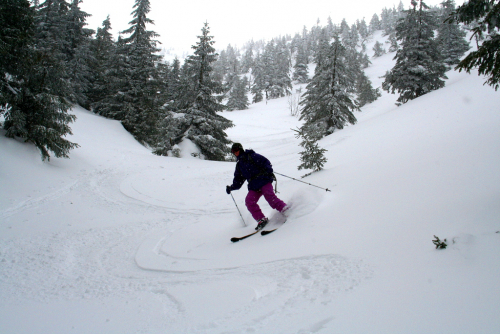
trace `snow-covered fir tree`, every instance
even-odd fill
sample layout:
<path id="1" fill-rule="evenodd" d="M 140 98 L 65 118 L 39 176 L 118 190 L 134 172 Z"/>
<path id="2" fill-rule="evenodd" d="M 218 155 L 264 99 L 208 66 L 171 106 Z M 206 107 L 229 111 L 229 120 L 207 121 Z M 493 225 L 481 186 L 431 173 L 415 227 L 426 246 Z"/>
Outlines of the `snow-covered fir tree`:
<path id="1" fill-rule="evenodd" d="M 261 58 L 263 82 L 266 99 L 273 99 L 283 97 L 290 94 L 292 87 L 290 75 L 290 63 L 291 65 L 290 53 L 284 41 L 280 39 L 276 40 L 272 39 L 266 46 Z"/>
<path id="2" fill-rule="evenodd" d="M 356 23 L 357 30 L 360 38 L 360 43 L 364 48 L 365 43 L 367 42 L 370 35 L 369 29 L 364 18 L 361 21 L 357 20 Z"/>
<path id="3" fill-rule="evenodd" d="M 376 100 L 377 98 L 381 96 L 380 90 L 378 88 L 374 89 L 371 82 L 364 72 L 361 72 L 358 76 L 356 86 L 357 95 L 357 99 L 359 107 L 361 107 Z"/>
<path id="4" fill-rule="evenodd" d="M 380 26 L 383 31 L 384 36 L 388 36 L 388 41 L 390 45 L 389 52 L 395 52 L 399 49 L 398 40 L 396 36 L 396 26 L 401 18 L 405 16 L 404 6 L 401 0 L 398 6 L 391 9 L 385 8 L 382 10 L 381 17 Z"/>
<path id="5" fill-rule="evenodd" d="M 252 103 L 257 103 L 263 101 L 264 98 L 263 93 L 266 84 L 265 77 L 264 66 L 261 55 L 258 53 L 254 61 L 254 65 L 252 68 L 251 72 L 254 79 L 253 84 L 251 88 L 251 93 L 253 96 Z"/>
<path id="6" fill-rule="evenodd" d="M 16 75 L 22 65 L 22 60 L 29 55 L 31 51 L 31 47 L 34 42 L 35 28 L 34 20 L 35 14 L 34 8 L 30 6 L 29 0 L 7 0 L 0 3 L 0 67 L 1 73 L 0 80 L 1 88 L 0 93 L 4 94 L 9 90 L 8 79 L 9 75 Z"/>
<path id="7" fill-rule="evenodd" d="M 163 84 L 161 88 L 163 96 L 162 100 L 167 102 L 161 107 L 163 109 L 170 110 L 174 111 L 179 109 L 178 107 L 178 103 L 182 94 L 181 73 L 181 65 L 180 60 L 176 57 L 171 64 L 169 63 L 164 64 L 164 68 L 162 72 L 161 70 L 162 75 L 160 80 Z"/>
<path id="8" fill-rule="evenodd" d="M 294 70 L 292 79 L 300 83 L 306 83 L 309 81 L 308 66 L 308 59 L 305 49 L 305 41 L 301 40 L 301 43 L 298 44 L 295 59 Z"/>
<path id="9" fill-rule="evenodd" d="M 307 90 L 300 104 L 302 106 L 300 119 L 305 121 L 301 128 L 302 132 L 314 139 L 319 139 L 334 132 L 337 129 L 341 129 L 347 124 L 355 124 L 357 120 L 352 112 L 359 109 L 353 97 L 356 92 L 355 82 L 359 73 L 359 67 L 354 69 L 348 67 L 349 59 L 349 53 L 338 37 L 335 38 L 334 42 L 330 43 L 325 35 L 320 40 L 319 48 L 315 58 L 316 66 L 314 76 L 311 81 L 307 86 Z"/>
<path id="10" fill-rule="evenodd" d="M 320 147 L 317 142 L 317 138 L 302 129 L 297 130 L 293 130 L 296 132 L 296 138 L 301 139 L 301 143 L 299 144 L 304 150 L 300 152 L 300 159 L 301 163 L 298 167 L 298 170 L 305 169 L 312 169 L 314 172 L 322 170 L 324 165 L 328 161 L 324 154 L 327 150 Z M 304 175 L 303 177 L 307 176 L 311 173 Z"/>
<path id="11" fill-rule="evenodd" d="M 75 116 L 69 114 L 71 90 L 67 83 L 66 65 L 64 61 L 63 46 L 67 46 L 61 27 L 65 27 L 68 4 L 63 1 L 47 1 L 38 6 L 39 10 L 35 12 L 27 0 L 3 0 L 0 6 L 0 70 L 0 113 L 4 118 L 3 127 L 6 131 L 6 137 L 18 137 L 35 145 L 41 152 L 42 160 L 50 159 L 50 153 L 57 157 L 68 157 L 69 151 L 78 145 L 67 140 L 66 136 L 71 133 L 70 123 L 75 120 Z"/>
<path id="12" fill-rule="evenodd" d="M 159 93 L 162 101 L 166 101 L 161 107 L 159 113 L 159 121 L 157 125 L 157 135 L 153 149 L 153 154 L 164 156 L 172 155 L 178 157 L 179 151 L 174 145 L 182 139 L 179 135 L 178 123 L 175 112 L 185 106 L 187 102 L 183 99 L 184 91 L 183 87 L 188 87 L 187 81 L 187 77 L 183 75 L 179 59 L 175 58 L 171 63 L 159 63 L 160 79 L 162 83 Z"/>
<path id="13" fill-rule="evenodd" d="M 225 98 L 227 95 L 231 90 L 234 85 L 235 77 L 241 73 L 240 54 L 239 50 L 233 47 L 229 44 L 225 50 L 222 50 L 219 56 L 212 66 L 213 67 L 212 78 L 216 81 L 222 82 Z"/>
<path id="14" fill-rule="evenodd" d="M 450 66 L 456 65 L 460 62 L 460 58 L 471 48 L 465 37 L 467 33 L 455 22 L 445 22 L 448 17 L 452 14 L 455 9 L 455 0 L 446 0 L 440 4 L 443 10 L 438 29 L 438 35 L 436 41 L 437 41 L 440 53 L 443 58 L 445 63 Z"/>
<path id="15" fill-rule="evenodd" d="M 128 90 L 128 80 L 126 75 L 126 71 L 129 66 L 124 46 L 124 39 L 120 35 L 114 46 L 107 55 L 107 59 L 102 64 L 105 69 L 102 81 L 102 94 L 98 95 L 91 105 L 93 112 L 108 118 L 122 121 L 126 119 L 127 100 L 126 96 L 120 92 Z M 99 81 L 91 89 L 99 89 Z"/>
<path id="16" fill-rule="evenodd" d="M 233 82 L 233 86 L 229 94 L 229 98 L 226 106 L 228 111 L 239 110 L 243 110 L 248 109 L 248 104 L 249 104 L 247 95 L 248 91 L 247 87 L 248 81 L 247 77 L 240 78 L 240 76 L 236 76 Z"/>
<path id="17" fill-rule="evenodd" d="M 331 16 L 330 15 L 327 19 L 327 24 L 325 28 L 328 36 L 334 36 L 336 33 L 337 26 L 333 23 Z"/>
<path id="18" fill-rule="evenodd" d="M 217 113 L 226 107 L 221 103 L 223 90 L 221 83 L 213 80 L 211 76 L 213 63 L 216 61 L 217 55 L 213 46 L 214 42 L 209 29 L 208 23 L 205 23 L 198 41 L 193 47 L 195 53 L 188 57 L 185 63 L 185 70 L 184 95 L 185 107 L 177 111 L 176 120 L 179 134 L 174 139 L 175 144 L 183 140 L 191 140 L 200 150 L 205 159 L 223 161 L 230 156 L 229 146 L 230 142 L 227 138 L 226 129 L 233 126 L 233 123 Z"/>
<path id="19" fill-rule="evenodd" d="M 350 48 L 355 49 L 359 44 L 360 39 L 357 27 L 354 23 L 349 30 L 347 34 L 343 34 L 342 38 L 342 42 L 346 47 Z"/>
<path id="20" fill-rule="evenodd" d="M 87 92 L 87 96 L 91 104 L 91 108 L 95 108 L 95 103 L 102 100 L 106 96 L 110 94 L 110 84 L 109 86 L 110 76 L 109 69 L 111 65 L 111 57 L 116 51 L 116 46 L 111 33 L 111 24 L 109 16 L 102 22 L 102 26 L 98 28 L 95 38 L 91 41 L 90 50 L 92 52 L 93 62 L 91 62 L 91 69 L 94 75 L 91 79 L 90 86 Z"/>
<path id="21" fill-rule="evenodd" d="M 384 37 L 385 36 L 389 36 L 395 29 L 396 22 L 395 21 L 395 17 L 393 13 L 393 10 L 385 7 L 382 10 L 380 18 L 380 28 L 383 32 Z"/>
<path id="22" fill-rule="evenodd" d="M 392 93 L 399 92 L 398 103 L 404 103 L 423 95 L 431 91 L 444 87 L 446 78 L 445 74 L 446 68 L 439 53 L 438 46 L 434 38 L 434 32 L 433 28 L 435 23 L 432 13 L 428 11 L 428 6 L 422 1 L 412 0 L 412 8 L 406 11 L 406 17 L 400 20 L 396 28 L 396 36 L 401 43 L 401 47 L 397 52 L 395 57 L 396 63 L 394 67 L 386 73 L 384 82 L 382 86 L 384 90 Z"/>
<path id="23" fill-rule="evenodd" d="M 376 31 L 381 29 L 381 25 L 379 17 L 375 12 L 372 17 L 369 24 L 369 32 L 372 34 Z"/>
<path id="24" fill-rule="evenodd" d="M 147 30 L 146 25 L 155 23 L 148 16 L 151 9 L 149 0 L 136 0 L 132 12 L 133 19 L 129 22 L 130 27 L 121 33 L 129 36 L 118 41 L 116 53 L 111 58 L 114 63 L 110 69 L 109 73 L 112 78 L 112 90 L 110 94 L 96 104 L 96 112 L 122 121 L 123 126 L 140 142 L 153 147 L 155 142 L 160 107 L 163 103 L 158 93 L 160 84 L 157 63 L 161 57 L 157 54 L 159 50 L 157 47 L 158 41 L 154 39 L 159 36 L 153 31 Z"/>
<path id="25" fill-rule="evenodd" d="M 373 57 L 379 57 L 385 54 L 386 52 L 385 48 L 384 48 L 383 44 L 378 41 L 377 41 L 374 46 L 373 49 L 374 53 Z"/>
<path id="26" fill-rule="evenodd" d="M 479 45 L 477 50 L 470 53 L 457 65 L 456 69 L 460 70 L 464 70 L 469 73 L 474 68 L 478 68 L 478 75 L 484 75 L 488 77 L 486 83 L 492 86 L 497 90 L 500 86 L 500 18 L 500 0 L 469 0 L 459 7 L 450 17 L 449 22 L 457 22 L 467 24 L 476 23 L 476 27 L 472 28 L 473 36 L 479 40 L 484 39 L 482 43 Z"/>
<path id="27" fill-rule="evenodd" d="M 345 39 L 347 40 L 349 37 L 350 29 L 349 25 L 346 20 L 347 19 L 343 18 L 340 24 L 340 33 L 339 31 L 341 38 L 342 36 L 342 40 Z"/>
<path id="28" fill-rule="evenodd" d="M 128 111 L 126 117 L 122 122 L 125 128 L 134 135 L 138 141 L 149 145 L 154 145 L 159 115 L 159 107 L 165 102 L 160 100 L 157 93 L 160 85 L 157 64 L 162 58 L 158 55 L 158 42 L 155 38 L 159 36 L 156 32 L 146 29 L 146 25 L 155 23 L 148 16 L 151 9 L 149 0 L 136 0 L 132 14 L 133 18 L 128 29 L 122 32 L 130 36 L 123 40 L 122 52 L 127 55 L 126 60 L 128 65 L 124 74 L 127 78 L 128 89 L 124 92 L 131 99 L 132 103 L 128 104 Z"/>
<path id="29" fill-rule="evenodd" d="M 241 73 L 249 73 L 250 69 L 253 68 L 254 64 L 254 49 L 253 51 L 254 44 L 253 40 L 247 44 L 245 53 L 243 55 L 241 62 Z"/>
<path id="30" fill-rule="evenodd" d="M 72 0 L 68 12 L 67 17 L 66 37 L 68 41 L 67 60 L 68 72 L 72 89 L 72 94 L 71 98 L 72 102 L 80 105 L 86 108 L 90 108 L 90 102 L 87 94 L 91 88 L 91 82 L 95 74 L 91 69 L 91 64 L 94 62 L 93 55 L 90 49 L 91 37 L 94 33 L 94 31 L 85 27 L 87 25 L 86 20 L 91 15 L 81 10 L 79 5 L 83 0 Z"/>
<path id="31" fill-rule="evenodd" d="M 389 34 L 388 40 L 386 43 L 388 42 L 390 44 L 389 48 L 389 52 L 394 52 L 398 51 L 399 47 L 398 40 L 396 36 L 395 32 L 390 35 Z"/>

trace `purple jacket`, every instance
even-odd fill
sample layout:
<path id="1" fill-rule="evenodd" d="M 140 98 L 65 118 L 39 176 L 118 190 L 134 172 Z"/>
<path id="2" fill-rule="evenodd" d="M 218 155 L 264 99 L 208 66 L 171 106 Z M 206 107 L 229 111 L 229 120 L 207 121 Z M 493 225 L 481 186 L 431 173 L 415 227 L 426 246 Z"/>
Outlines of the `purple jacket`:
<path id="1" fill-rule="evenodd" d="M 237 162 L 233 182 L 231 186 L 231 190 L 239 190 L 246 180 L 248 181 L 248 189 L 256 191 L 260 190 L 266 184 L 273 182 L 274 178 L 272 166 L 269 160 L 263 156 L 256 153 L 252 150 L 245 150 L 245 152 L 241 152 L 237 158 Z"/>

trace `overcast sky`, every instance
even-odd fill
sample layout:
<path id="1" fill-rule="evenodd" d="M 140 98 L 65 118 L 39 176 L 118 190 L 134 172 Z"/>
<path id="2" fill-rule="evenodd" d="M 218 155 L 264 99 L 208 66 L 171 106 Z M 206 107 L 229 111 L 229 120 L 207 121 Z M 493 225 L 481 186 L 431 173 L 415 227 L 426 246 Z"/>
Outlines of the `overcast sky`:
<path id="1" fill-rule="evenodd" d="M 237 0 L 178 0 L 174 1 L 158 0 L 150 0 L 151 10 L 149 17 L 156 23 L 147 29 L 157 32 L 163 48 L 190 51 L 190 47 L 196 43 L 204 22 L 208 21 L 211 33 L 214 37 L 216 49 L 225 49 L 228 44 L 235 46 L 242 46 L 246 41 L 264 39 L 268 40 L 274 37 L 287 34 L 293 35 L 305 26 L 309 29 L 320 19 L 320 25 L 325 25 L 329 15 L 334 23 L 340 23 L 344 17 L 351 26 L 358 19 L 364 18 L 368 24 L 375 12 L 379 15 L 384 7 L 391 8 L 399 4 L 399 0 L 260 0 L 241 1 Z M 110 14 L 114 37 L 118 37 L 118 32 L 127 29 L 132 18 L 131 13 L 136 0 L 83 0 L 80 8 L 93 16 L 87 19 L 88 27 L 96 30 Z M 439 5 L 443 0 L 426 0 L 427 5 Z M 411 0 L 403 0 L 405 10 L 410 6 Z M 462 4 L 464 0 L 456 0 L 457 5 Z"/>

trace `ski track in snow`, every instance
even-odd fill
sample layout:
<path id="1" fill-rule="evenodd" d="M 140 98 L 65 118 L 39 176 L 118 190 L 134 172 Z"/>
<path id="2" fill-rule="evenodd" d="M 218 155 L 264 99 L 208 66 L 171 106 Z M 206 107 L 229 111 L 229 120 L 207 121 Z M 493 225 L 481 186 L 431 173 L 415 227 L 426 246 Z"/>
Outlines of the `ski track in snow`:
<path id="1" fill-rule="evenodd" d="M 118 298 L 134 299 L 143 294 L 162 304 L 162 324 L 155 324 L 156 328 L 168 328 L 172 333 L 266 332 L 295 332 L 303 324 L 311 324 L 310 315 L 304 308 L 318 305 L 326 312 L 318 314 L 317 321 L 299 333 L 314 333 L 332 319 L 327 306 L 334 303 L 336 294 L 351 291 L 373 274 L 369 266 L 360 260 L 353 260 L 334 254 L 315 255 L 269 261 L 264 257 L 252 264 L 227 266 L 220 266 L 223 260 L 196 258 L 208 246 L 196 239 L 188 252 L 195 255 L 177 256 L 167 253 L 169 241 L 173 238 L 187 241 L 193 237 L 189 229 L 203 216 L 213 216 L 218 220 L 227 220 L 227 213 L 235 210 L 229 205 L 223 206 L 205 196 L 194 198 L 182 210 L 158 198 L 176 198 L 170 194 L 148 193 L 146 181 L 159 182 L 158 169 L 149 169 L 138 172 L 123 172 L 118 168 L 81 169 L 76 179 L 66 185 L 41 196 L 23 202 L 0 213 L 3 218 L 13 218 L 21 212 L 42 212 L 52 205 L 77 198 L 105 211 L 150 214 L 153 210 L 166 218 L 152 219 L 134 224 L 40 233 L 26 238 L 0 238 L 0 265 L 2 273 L 0 277 L 0 299 L 6 302 L 29 300 L 42 304 L 54 301 L 87 301 Z M 295 203 L 293 219 L 297 219 L 315 210 L 324 197 L 313 190 L 307 190 L 291 196 L 290 201 Z M 161 260 L 174 260 L 176 266 L 190 268 L 184 271 L 156 270 L 155 266 L 137 266 L 137 256 Z M 191 186 L 204 181 L 199 177 L 187 182 L 187 177 L 180 177 L 178 184 L 165 188 L 176 190 L 180 184 Z M 290 319 L 288 328 L 276 324 L 276 317 Z M 228 172 L 217 178 L 229 179 Z M 212 305 L 221 303 L 225 305 L 214 309 Z M 212 258 L 219 253 L 211 251 Z M 144 325 L 145 332 L 152 329 Z M 193 290 L 197 298 L 192 300 Z"/>
<path id="2" fill-rule="evenodd" d="M 224 269 L 210 269 L 180 273 L 162 273 L 141 269 L 133 264 L 138 241 L 153 230 L 159 228 L 166 222 L 155 222 L 132 227 L 128 226 L 105 229 L 94 229 L 41 235 L 27 239 L 18 238 L 5 241 L 0 245 L 0 261 L 2 268 L 1 284 L 12 288 L 1 290 L 0 295 L 2 300 L 28 299 L 43 302 L 58 300 L 100 299 L 110 297 L 133 297 L 140 293 L 145 293 L 161 300 L 169 329 L 185 333 L 206 333 L 211 331 L 234 330 L 235 324 L 252 332 L 270 331 L 275 317 L 290 318 L 292 331 L 298 318 L 309 317 L 302 308 L 314 305 L 328 306 L 335 301 L 336 293 L 350 291 L 372 275 L 371 269 L 363 261 L 348 259 L 338 255 L 330 254 L 294 258 Z M 222 314 L 215 311 L 205 322 L 197 323 L 193 328 L 190 322 L 194 301 L 183 302 L 184 291 L 197 290 L 197 308 L 206 307 L 220 299 L 213 291 L 230 295 L 225 298 L 234 298 L 231 309 Z M 284 328 L 275 329 L 283 333 Z"/>
<path id="3" fill-rule="evenodd" d="M 14 206 L 6 209 L 0 212 L 0 221 L 3 221 L 8 218 L 15 215 L 20 212 L 27 210 L 35 210 L 46 203 L 53 201 L 66 195 L 70 193 L 73 188 L 77 186 L 78 182 L 79 181 L 75 181 L 59 189 L 54 190 L 47 194 L 26 200 L 22 201 Z"/>

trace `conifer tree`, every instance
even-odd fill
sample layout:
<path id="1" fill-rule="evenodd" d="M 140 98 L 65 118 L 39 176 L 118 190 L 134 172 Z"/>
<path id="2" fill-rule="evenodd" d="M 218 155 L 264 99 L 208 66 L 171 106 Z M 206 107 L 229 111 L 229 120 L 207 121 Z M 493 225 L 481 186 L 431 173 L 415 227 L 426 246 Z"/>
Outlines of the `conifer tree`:
<path id="1" fill-rule="evenodd" d="M 407 11 L 406 17 L 400 20 L 396 28 L 396 35 L 401 44 L 401 49 L 398 50 L 394 59 L 396 59 L 396 64 L 391 70 L 387 72 L 382 86 L 384 90 L 393 93 L 397 91 L 400 95 L 397 101 L 403 103 L 423 95 L 429 92 L 443 87 L 446 83 L 441 79 L 446 79 L 445 73 L 446 67 L 443 62 L 436 43 L 434 39 L 434 18 L 428 10 L 428 6 L 422 1 L 411 0 L 413 8 Z"/>
<path id="2" fill-rule="evenodd" d="M 360 41 L 363 46 L 367 41 L 370 34 L 369 31 L 369 29 L 364 18 L 361 21 L 357 20 L 356 23 L 357 30 L 360 37 Z"/>
<path id="3" fill-rule="evenodd" d="M 302 129 L 298 130 L 294 130 L 296 133 L 296 138 L 302 139 L 301 143 L 299 144 L 304 150 L 300 152 L 300 159 L 302 163 L 298 166 L 298 170 L 305 169 L 312 169 L 314 172 L 322 170 L 324 165 L 328 161 L 324 155 L 327 150 L 319 147 L 317 138 Z M 303 176 L 304 177 L 311 174 L 309 173 Z"/>
<path id="4" fill-rule="evenodd" d="M 128 74 L 129 63 L 127 60 L 127 55 L 125 50 L 123 37 L 119 36 L 114 48 L 110 49 L 107 59 L 103 62 L 105 68 L 103 80 L 102 94 L 98 95 L 96 99 L 91 105 L 94 112 L 105 117 L 121 121 L 125 121 L 128 108 L 127 105 L 133 100 L 121 92 L 129 91 Z M 93 89 L 99 89 L 98 82 Z"/>
<path id="5" fill-rule="evenodd" d="M 304 25 L 302 32 L 302 39 L 304 43 L 304 49 L 306 56 L 307 62 L 308 64 L 313 56 L 312 50 L 311 50 L 309 41 L 310 37 L 306 27 Z"/>
<path id="6" fill-rule="evenodd" d="M 7 0 L 0 3 L 0 69 L 2 74 L 0 78 L 2 85 L 2 90 L 8 88 L 7 83 L 8 78 L 5 78 L 5 74 L 15 75 L 17 70 L 22 64 L 21 58 L 25 58 L 30 51 L 30 47 L 33 42 L 35 28 L 34 21 L 34 10 L 30 5 L 28 0 Z"/>
<path id="7" fill-rule="evenodd" d="M 469 0 L 457 8 L 456 12 L 451 15 L 448 22 L 457 22 L 466 24 L 470 24 L 476 21 L 477 25 L 472 29 L 474 37 L 485 40 L 478 47 L 477 51 L 474 51 L 469 54 L 457 65 L 456 69 L 460 70 L 464 70 L 469 73 L 473 68 L 477 68 L 480 75 L 484 75 L 488 77 L 486 83 L 492 86 L 497 90 L 500 86 L 500 18 L 500 0 Z"/>
<path id="8" fill-rule="evenodd" d="M 154 146 L 157 135 L 157 124 L 160 116 L 159 111 L 160 107 L 164 102 L 158 93 L 160 89 L 159 74 L 157 63 L 161 57 L 157 54 L 158 34 L 145 28 L 149 24 L 155 23 L 147 16 L 151 9 L 149 0 L 136 0 L 132 12 L 133 19 L 129 22 L 130 27 L 121 33 L 129 36 L 118 41 L 116 52 L 110 57 L 113 62 L 108 71 L 111 77 L 111 93 L 95 105 L 96 112 L 122 121 L 123 126 L 142 144 Z"/>
<path id="9" fill-rule="evenodd" d="M 379 17 L 376 13 L 374 14 L 373 14 L 372 18 L 370 21 L 369 26 L 369 30 L 372 35 L 375 31 L 380 30 L 380 25 L 381 25 Z"/>
<path id="10" fill-rule="evenodd" d="M 327 35 L 332 37 L 336 34 L 336 30 L 337 28 L 335 24 L 333 24 L 333 22 L 330 16 L 327 19 L 327 26 L 325 27 L 327 32 Z"/>
<path id="11" fill-rule="evenodd" d="M 297 47 L 297 53 L 295 58 L 295 62 L 293 76 L 293 80 L 297 81 L 299 83 L 306 83 L 309 81 L 308 68 L 308 62 L 307 57 L 304 46 L 304 43 L 300 43 Z"/>
<path id="12" fill-rule="evenodd" d="M 273 99 L 283 97 L 290 94 L 292 87 L 290 75 L 290 54 L 285 44 L 281 40 L 275 41 L 273 38 L 266 46 L 261 58 L 263 82 L 266 99 Z"/>
<path id="13" fill-rule="evenodd" d="M 227 69 L 228 73 L 233 73 L 231 74 L 237 75 L 241 73 L 240 66 L 241 68 L 240 61 L 239 62 L 240 55 L 239 50 L 233 47 L 229 44 L 227 47 Z"/>
<path id="14" fill-rule="evenodd" d="M 216 113 L 223 110 L 224 106 L 221 102 L 223 90 L 222 85 L 211 78 L 212 67 L 217 58 L 217 54 L 213 46 L 214 42 L 209 29 L 208 23 L 205 23 L 198 41 L 193 47 L 194 54 L 188 57 L 185 64 L 186 82 L 184 97 L 186 103 L 184 108 L 178 111 L 176 119 L 178 123 L 179 131 L 174 143 L 187 139 L 196 144 L 205 159 L 223 161 L 230 155 L 229 145 L 230 143 L 225 132 L 226 129 L 233 126 L 232 122 Z"/>
<path id="15" fill-rule="evenodd" d="M 274 39 L 266 44 L 264 52 L 255 59 L 255 64 L 252 73 L 254 76 L 254 83 L 252 87 L 253 101 L 258 102 L 262 100 L 262 89 L 265 93 L 266 100 L 283 97 L 291 94 L 292 85 L 290 76 L 291 58 L 290 52 L 284 40 L 278 39 L 277 41 Z"/>
<path id="16" fill-rule="evenodd" d="M 395 32 L 391 34 L 388 38 L 390 46 L 389 48 L 389 52 L 397 52 L 399 48 L 398 40 L 396 36 L 396 34 Z"/>
<path id="17" fill-rule="evenodd" d="M 456 65 L 460 62 L 460 58 L 464 55 L 464 53 L 470 49 L 469 43 L 465 40 L 466 32 L 462 30 L 460 26 L 455 22 L 450 23 L 444 22 L 455 9 L 455 0 L 447 0 L 440 4 L 443 6 L 443 14 L 438 29 L 438 36 L 436 40 L 438 44 L 440 53 L 446 64 L 450 66 Z"/>
<path id="18" fill-rule="evenodd" d="M 395 19 L 395 15 L 393 11 L 393 9 L 390 9 L 385 7 L 384 9 L 383 7 L 381 14 L 380 27 L 383 32 L 384 36 L 388 36 L 392 34 L 395 30 L 395 26 L 396 24 Z"/>
<path id="19" fill-rule="evenodd" d="M 349 29 L 347 34 L 343 34 L 342 41 L 342 42 L 346 47 L 354 49 L 358 46 L 359 40 L 360 40 L 358 30 L 355 24 L 353 24 L 350 29 Z"/>
<path id="20" fill-rule="evenodd" d="M 379 57 L 385 54 L 386 52 L 384 46 L 383 48 L 383 44 L 378 41 L 377 41 L 374 46 L 373 49 L 374 53 L 373 57 Z"/>
<path id="21" fill-rule="evenodd" d="M 181 69 L 180 60 L 176 57 L 171 64 L 167 64 L 167 70 L 165 71 L 165 75 L 162 80 L 165 86 L 163 89 L 164 93 L 164 97 L 163 100 L 166 101 L 165 107 L 169 110 L 174 111 L 178 109 L 176 106 L 182 94 L 181 86 Z"/>
<path id="22" fill-rule="evenodd" d="M 228 73 L 229 65 L 229 63 L 226 50 L 222 50 L 213 65 L 212 77 L 217 81 L 221 82 L 225 82 L 224 81 Z M 226 90 L 228 89 L 223 89 Z"/>
<path id="23" fill-rule="evenodd" d="M 180 141 L 178 127 L 180 122 L 176 117 L 175 111 L 178 111 L 181 107 L 182 103 L 185 103 L 182 98 L 183 94 L 183 87 L 187 86 L 182 82 L 187 80 L 182 76 L 182 72 L 179 59 L 175 58 L 172 63 L 159 64 L 160 80 L 164 83 L 160 88 L 160 93 L 162 101 L 167 101 L 160 107 L 159 114 L 159 120 L 157 126 L 157 134 L 153 148 L 153 154 L 164 156 L 171 155 L 178 157 L 179 152 L 175 152 L 175 144 Z"/>
<path id="24" fill-rule="evenodd" d="M 57 39 L 50 32 L 57 34 L 57 28 L 64 22 L 63 17 L 67 8 L 66 3 L 58 2 L 46 2 L 42 4 L 39 11 L 35 13 L 27 0 L 3 0 L 0 5 L 0 71 L 0 113 L 5 119 L 3 126 L 7 137 L 19 137 L 35 145 L 41 152 L 42 160 L 50 159 L 50 151 L 54 156 L 67 158 L 70 150 L 79 146 L 64 138 L 72 132 L 69 124 L 77 118 L 67 113 L 71 106 L 68 101 L 71 92 L 65 80 L 67 76 L 61 50 L 62 41 Z"/>
<path id="25" fill-rule="evenodd" d="M 376 100 L 381 94 L 378 88 L 373 89 L 372 85 L 369 79 L 364 72 L 361 72 L 357 79 L 356 87 L 357 95 L 357 99 L 359 107 L 361 107 Z"/>
<path id="26" fill-rule="evenodd" d="M 355 93 L 355 84 L 359 69 L 351 69 L 347 66 L 349 53 L 346 48 L 340 41 L 337 36 L 334 42 L 330 44 L 324 33 L 322 40 L 320 40 L 319 49 L 315 58 L 316 63 L 315 74 L 311 81 L 307 86 L 307 91 L 304 95 L 300 105 L 302 106 L 300 119 L 306 121 L 300 129 L 308 136 L 317 140 L 332 133 L 337 129 L 341 129 L 348 123 L 353 124 L 357 121 L 353 113 L 354 110 L 360 110 L 352 98 Z"/>
<path id="27" fill-rule="evenodd" d="M 242 79 L 238 76 L 236 76 L 233 82 L 233 86 L 230 92 L 229 97 L 227 104 L 227 110 L 231 111 L 236 110 L 243 110 L 248 109 L 248 99 L 247 95 L 248 91 L 247 88 L 248 80 L 246 76 Z"/>
<path id="28" fill-rule="evenodd" d="M 265 81 L 264 66 L 260 54 L 257 55 L 254 61 L 254 66 L 252 69 L 252 75 L 254 78 L 253 84 L 251 88 L 251 92 L 253 96 L 252 103 L 257 103 L 263 101 L 263 91 L 265 88 Z"/>
<path id="29" fill-rule="evenodd" d="M 243 56 L 241 63 L 241 72 L 244 73 L 248 73 L 250 70 L 254 65 L 254 57 L 253 50 L 254 44 L 253 39 L 249 44 L 248 42 L 247 48 Z"/>
<path id="30" fill-rule="evenodd" d="M 96 37 L 91 41 L 90 50 L 92 53 L 93 61 L 91 64 L 91 69 L 94 75 L 91 79 L 90 86 L 87 95 L 93 109 L 95 107 L 95 103 L 103 99 L 110 94 L 110 74 L 109 70 L 111 65 L 111 57 L 116 51 L 116 46 L 111 33 L 111 25 L 110 18 L 109 16 L 102 22 L 102 26 L 97 29 Z"/>
<path id="31" fill-rule="evenodd" d="M 67 15 L 66 38 L 68 41 L 68 50 L 66 51 L 68 72 L 72 90 L 71 101 L 86 108 L 90 108 L 90 102 L 87 94 L 91 88 L 90 85 L 94 74 L 91 70 L 91 65 L 94 61 L 93 56 L 90 49 L 91 37 L 94 33 L 93 29 L 84 28 L 87 25 L 86 20 L 91 15 L 81 10 L 79 5 L 83 0 L 72 0 Z"/>
<path id="32" fill-rule="evenodd" d="M 285 38 L 281 38 L 283 39 L 279 39 L 276 45 L 276 52 L 277 66 L 276 81 L 275 86 L 278 86 L 278 94 L 274 93 L 272 97 L 282 97 L 287 96 L 291 94 L 292 86 L 292 82 L 290 74 L 291 70 L 291 53 Z"/>
<path id="33" fill-rule="evenodd" d="M 149 0 L 136 0 L 132 14 L 133 18 L 128 29 L 122 33 L 131 35 L 123 40 L 123 51 L 127 56 L 128 67 L 125 68 L 128 88 L 124 93 L 129 97 L 132 103 L 128 104 L 129 108 L 126 117 L 122 122 L 125 128 L 134 135 L 137 140 L 142 143 L 153 145 L 156 134 L 159 108 L 163 103 L 158 98 L 159 85 L 157 63 L 161 57 L 156 53 L 160 50 L 157 47 L 158 41 L 154 39 L 159 36 L 156 32 L 146 29 L 146 24 L 155 24 L 152 20 L 147 17 L 151 9 Z"/>

